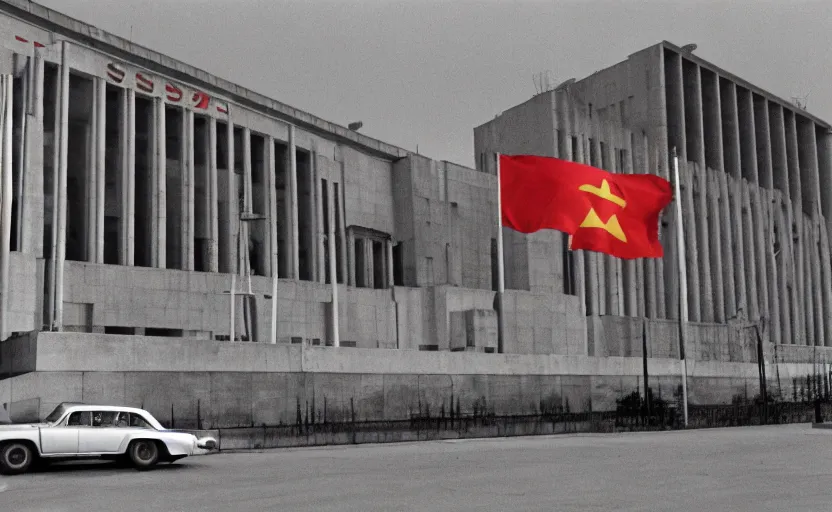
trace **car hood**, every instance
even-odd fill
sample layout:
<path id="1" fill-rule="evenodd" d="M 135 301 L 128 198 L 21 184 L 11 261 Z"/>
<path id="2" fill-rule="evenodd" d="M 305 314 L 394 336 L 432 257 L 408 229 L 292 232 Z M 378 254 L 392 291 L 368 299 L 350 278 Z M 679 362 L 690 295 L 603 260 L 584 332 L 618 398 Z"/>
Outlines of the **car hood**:
<path id="1" fill-rule="evenodd" d="M 0 431 L 25 429 L 43 427 L 48 425 L 44 423 L 30 423 L 28 424 L 8 424 L 0 425 Z"/>

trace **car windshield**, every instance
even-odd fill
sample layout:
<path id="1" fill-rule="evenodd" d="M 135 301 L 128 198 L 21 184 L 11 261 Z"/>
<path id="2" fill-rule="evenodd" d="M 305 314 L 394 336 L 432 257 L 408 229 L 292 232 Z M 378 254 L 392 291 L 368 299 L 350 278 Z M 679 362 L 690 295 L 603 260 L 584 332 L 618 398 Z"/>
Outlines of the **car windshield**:
<path id="1" fill-rule="evenodd" d="M 60 419 L 67 410 L 67 404 L 63 403 L 59 405 L 46 417 L 45 422 L 48 423 L 54 423 Z"/>

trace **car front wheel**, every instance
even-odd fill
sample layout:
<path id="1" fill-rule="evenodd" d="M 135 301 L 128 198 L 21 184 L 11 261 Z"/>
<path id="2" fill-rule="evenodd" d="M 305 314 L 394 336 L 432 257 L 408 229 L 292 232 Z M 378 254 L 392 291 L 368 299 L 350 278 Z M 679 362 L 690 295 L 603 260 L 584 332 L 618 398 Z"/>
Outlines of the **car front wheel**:
<path id="1" fill-rule="evenodd" d="M 130 445 L 129 452 L 130 459 L 136 469 L 143 470 L 150 469 L 158 462 L 159 456 L 159 449 L 156 443 L 150 440 L 137 440 Z"/>
<path id="2" fill-rule="evenodd" d="M 33 461 L 33 452 L 28 444 L 20 442 L 11 442 L 0 446 L 0 473 L 7 475 L 21 474 L 28 470 Z"/>

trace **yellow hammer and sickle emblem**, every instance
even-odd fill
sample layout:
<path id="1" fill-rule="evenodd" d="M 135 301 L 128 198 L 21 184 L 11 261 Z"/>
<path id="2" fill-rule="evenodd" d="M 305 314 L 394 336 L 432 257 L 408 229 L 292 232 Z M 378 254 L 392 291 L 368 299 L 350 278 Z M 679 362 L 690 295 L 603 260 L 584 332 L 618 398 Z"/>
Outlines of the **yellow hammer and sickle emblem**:
<path id="1" fill-rule="evenodd" d="M 614 214 L 605 222 L 602 221 L 594 209 L 591 207 L 589 212 L 581 224 L 580 228 L 599 228 L 605 230 L 614 237 L 626 243 L 627 239 L 621 227 L 616 215 Z M 592 185 L 586 184 L 580 186 L 578 190 L 590 193 L 614 203 L 622 208 L 626 208 L 626 201 L 621 197 L 615 195 L 611 192 L 609 184 L 606 179 L 603 179 L 600 188 Z"/>

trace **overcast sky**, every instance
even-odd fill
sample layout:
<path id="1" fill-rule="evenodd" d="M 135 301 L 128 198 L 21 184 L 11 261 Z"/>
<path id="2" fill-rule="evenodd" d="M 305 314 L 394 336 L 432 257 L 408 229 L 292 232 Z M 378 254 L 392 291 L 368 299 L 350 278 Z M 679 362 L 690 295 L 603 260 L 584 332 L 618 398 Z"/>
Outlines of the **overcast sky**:
<path id="1" fill-rule="evenodd" d="M 394 2 L 378 0 L 353 1 L 195 0 L 37 0 L 47 6 L 330 121 L 343 125 L 361 119 L 365 134 L 430 157 L 473 167 L 473 128 L 534 95 L 533 74 L 549 70 L 553 81 L 584 76 L 625 59 L 628 55 L 665 39 L 681 46 L 693 42 L 699 45 L 696 54 L 781 97 L 808 96 L 808 111 L 832 122 L 832 60 L 826 56 L 832 45 L 832 2 L 821 0 L 640 1 L 636 0 L 464 1 L 455 0 Z"/>

